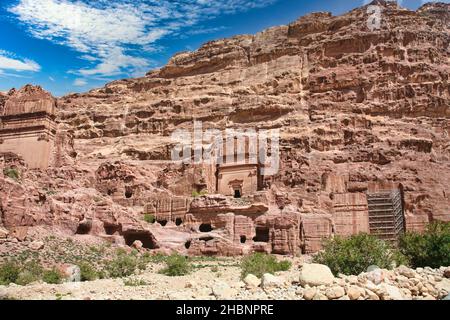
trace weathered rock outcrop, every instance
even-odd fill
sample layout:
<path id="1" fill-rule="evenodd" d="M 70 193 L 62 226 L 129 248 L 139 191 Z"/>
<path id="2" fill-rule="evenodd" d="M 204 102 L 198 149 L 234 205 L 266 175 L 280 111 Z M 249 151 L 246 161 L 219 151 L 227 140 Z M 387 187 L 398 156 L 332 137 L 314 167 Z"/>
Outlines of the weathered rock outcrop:
<path id="1" fill-rule="evenodd" d="M 205 172 L 191 165 L 170 163 L 170 153 L 174 144 L 169 135 L 177 129 L 192 129 L 193 120 L 203 121 L 203 129 L 248 128 L 279 128 L 281 167 L 277 175 L 264 182 L 267 201 L 235 206 L 226 199 L 196 199 L 191 206 L 192 213 L 245 215 L 255 213 L 275 216 L 285 212 L 291 216 L 278 219 L 265 217 L 254 225 L 271 229 L 272 250 L 292 253 L 291 246 L 302 246 L 305 252 L 318 251 L 322 238 L 335 234 L 345 235 L 368 231 L 369 209 L 365 194 L 386 189 L 400 189 L 407 229 L 420 230 L 431 220 L 450 220 L 450 201 L 449 197 L 450 165 L 449 4 L 430 3 L 415 11 L 399 8 L 391 2 L 376 1 L 382 8 L 382 21 L 380 30 L 370 30 L 367 26 L 368 15 L 366 6 L 337 17 L 327 13 L 314 13 L 301 18 L 287 26 L 274 27 L 253 36 L 249 35 L 209 42 L 196 51 L 177 54 L 163 68 L 152 71 L 142 78 L 115 81 L 85 94 L 74 94 L 58 99 L 57 120 L 60 129 L 74 136 L 74 165 L 52 168 L 45 173 L 27 173 L 33 181 L 26 180 L 20 185 L 10 180 L 0 186 L 4 219 L 9 226 L 38 223 L 39 219 L 30 220 L 30 209 L 42 200 L 34 186 L 35 200 L 24 200 L 33 186 L 51 184 L 59 195 L 52 207 L 46 199 L 39 208 L 42 220 L 54 219 L 56 204 L 66 201 L 75 205 L 82 194 L 86 196 L 77 210 L 67 209 L 63 224 L 72 226 L 89 217 L 89 210 L 106 212 L 96 216 L 109 216 L 108 224 L 119 230 L 121 218 L 139 215 L 149 198 L 164 196 L 191 197 L 208 179 Z M 10 94 L 0 96 L 0 110 L 14 103 L 20 110 L 21 95 Z M 234 235 L 222 246 L 236 246 Z M 210 252 L 221 252 L 215 239 Z M 14 207 L 20 207 L 26 214 L 12 214 Z M 180 246 L 185 238 L 180 236 Z M 175 218 L 181 218 L 177 210 Z"/>

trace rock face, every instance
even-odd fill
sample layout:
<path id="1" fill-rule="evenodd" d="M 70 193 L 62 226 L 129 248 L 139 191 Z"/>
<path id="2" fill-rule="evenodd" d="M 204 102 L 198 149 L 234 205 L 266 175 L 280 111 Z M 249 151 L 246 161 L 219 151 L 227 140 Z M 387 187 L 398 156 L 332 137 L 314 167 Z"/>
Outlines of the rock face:
<path id="1" fill-rule="evenodd" d="M 54 143 L 57 147 L 46 156 L 45 171 L 30 170 L 25 154 L 11 145 L 2 152 L 0 168 L 20 170 L 21 183 L 7 176 L 0 176 L 0 203 L 2 223 L 8 229 L 46 224 L 56 226 L 74 234 L 101 236 L 113 242 L 130 244 L 139 240 L 146 249 L 164 248 L 195 254 L 244 254 L 251 251 L 290 254 L 319 251 L 323 237 L 373 231 L 369 223 L 375 215 L 371 196 L 386 192 L 388 204 L 395 202 L 391 194 L 399 194 L 401 204 L 398 209 L 407 230 L 421 230 L 431 220 L 450 220 L 448 184 L 450 177 L 449 163 L 450 99 L 448 47 L 450 42 L 448 4 L 430 3 L 415 11 L 398 8 L 394 3 L 378 1 L 383 10 L 380 30 L 368 30 L 367 6 L 337 17 L 327 13 L 309 14 L 288 25 L 268 29 L 253 36 L 247 35 L 209 42 L 196 51 L 177 54 L 163 68 L 152 71 L 142 78 L 116 81 L 84 94 L 72 94 L 56 100 L 39 88 L 30 87 L 0 95 L 1 132 L 12 129 L 16 138 L 30 126 L 20 118 L 25 114 L 54 115 Z M 275 176 L 264 176 L 256 165 L 223 167 L 169 162 L 174 144 L 170 136 L 177 129 L 193 130 L 193 120 L 201 121 L 204 129 L 280 129 L 280 169 Z M 153 215 L 157 220 L 155 224 L 144 223 L 142 213 Z M 207 196 L 192 198 L 207 191 Z"/>

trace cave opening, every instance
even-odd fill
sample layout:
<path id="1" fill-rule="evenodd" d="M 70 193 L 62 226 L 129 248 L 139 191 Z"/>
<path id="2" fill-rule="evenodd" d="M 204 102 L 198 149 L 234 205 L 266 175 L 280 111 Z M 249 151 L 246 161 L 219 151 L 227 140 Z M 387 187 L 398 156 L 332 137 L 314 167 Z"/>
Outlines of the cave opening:
<path id="1" fill-rule="evenodd" d="M 176 218 L 175 222 L 176 226 L 180 226 L 183 222 L 181 218 Z"/>
<path id="2" fill-rule="evenodd" d="M 92 224 L 90 223 L 80 223 L 77 228 L 76 233 L 76 234 L 81 235 L 86 235 L 90 233 L 92 226 Z"/>
<path id="3" fill-rule="evenodd" d="M 113 235 L 121 232 L 121 227 L 120 225 L 108 224 L 104 224 L 104 229 L 106 234 L 109 235 Z"/>
<path id="4" fill-rule="evenodd" d="M 239 189 L 235 189 L 237 190 L 234 190 L 234 198 L 238 198 L 237 199 L 241 198 L 242 194 L 241 196 L 241 191 Z"/>
<path id="5" fill-rule="evenodd" d="M 157 221 L 162 227 L 163 225 L 163 227 L 167 225 L 168 221 L 166 220 L 159 220 Z"/>
<path id="6" fill-rule="evenodd" d="M 241 244 L 245 244 L 247 239 L 246 240 L 246 236 L 240 236 L 240 240 Z"/>
<path id="7" fill-rule="evenodd" d="M 199 228 L 200 232 L 211 232 L 213 229 L 211 225 L 212 224 L 201 224 Z"/>
<path id="8" fill-rule="evenodd" d="M 185 244 L 185 248 L 188 249 L 189 249 L 191 245 L 191 241 L 187 241 Z"/>
<path id="9" fill-rule="evenodd" d="M 145 231 L 135 231 L 133 232 L 128 232 L 124 234 L 124 237 L 126 245 L 131 246 L 134 242 L 138 240 L 142 242 L 144 248 L 149 249 L 157 249 L 158 247 L 156 244 L 154 239 L 150 233 Z"/>
<path id="10" fill-rule="evenodd" d="M 256 242 L 269 242 L 269 228 L 263 227 L 256 227 L 256 236 L 252 239 Z"/>
<path id="11" fill-rule="evenodd" d="M 127 199 L 132 198 L 133 194 L 134 193 L 130 190 L 126 190 L 125 195 L 125 196 Z"/>

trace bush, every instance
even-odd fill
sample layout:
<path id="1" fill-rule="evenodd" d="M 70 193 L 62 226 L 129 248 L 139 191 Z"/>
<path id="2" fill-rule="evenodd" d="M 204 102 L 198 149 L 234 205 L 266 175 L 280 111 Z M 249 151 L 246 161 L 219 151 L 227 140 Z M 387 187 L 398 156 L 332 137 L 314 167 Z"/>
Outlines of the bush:
<path id="1" fill-rule="evenodd" d="M 248 274 L 252 274 L 258 277 L 262 277 L 265 273 L 269 273 L 273 274 L 279 271 L 288 271 L 291 267 L 291 262 L 286 260 L 284 261 L 278 262 L 275 256 L 262 253 L 255 253 L 251 255 L 244 258 L 241 263 L 241 275 L 244 279 Z"/>
<path id="2" fill-rule="evenodd" d="M 18 265 L 14 262 L 8 261 L 1 265 L 0 266 L 0 284 L 3 285 L 8 285 L 11 283 L 16 283 L 20 273 L 20 269 Z"/>
<path id="3" fill-rule="evenodd" d="M 16 282 L 16 284 L 24 286 L 33 282 L 37 281 L 41 279 L 44 271 L 43 270 L 42 266 L 40 265 L 38 261 L 33 260 L 24 264 L 24 266 L 22 267 Z"/>
<path id="4" fill-rule="evenodd" d="M 161 270 L 161 273 L 166 275 L 169 276 L 182 276 L 190 273 L 190 272 L 192 268 L 188 259 L 188 258 L 182 256 L 178 254 L 174 254 L 166 258 L 166 266 L 165 268 Z"/>
<path id="5" fill-rule="evenodd" d="M 155 219 L 154 215 L 150 214 L 144 214 L 144 221 L 148 223 L 152 224 L 154 223 L 156 219 Z"/>
<path id="6" fill-rule="evenodd" d="M 336 237 L 326 240 L 323 247 L 323 250 L 316 255 L 312 260 L 316 263 L 327 265 L 335 275 L 340 273 L 348 275 L 356 275 L 366 271 L 369 266 L 375 265 L 381 268 L 391 269 L 394 265 L 407 264 L 407 259 L 397 250 L 384 241 L 379 239 L 374 236 L 363 233 L 346 238 L 340 237 Z"/>
<path id="7" fill-rule="evenodd" d="M 115 259 L 111 261 L 107 267 L 108 272 L 110 277 L 115 278 L 128 277 L 134 273 L 138 265 L 138 260 L 136 256 L 132 255 L 128 255 L 122 251 L 118 251 Z"/>
<path id="8" fill-rule="evenodd" d="M 48 270 L 44 272 L 42 279 L 45 282 L 49 284 L 58 284 L 62 282 L 63 277 L 59 271 L 55 269 L 51 269 L 53 270 Z"/>
<path id="9" fill-rule="evenodd" d="M 98 275 L 96 270 L 89 264 L 85 262 L 83 262 L 79 264 L 79 266 L 81 273 L 81 281 L 92 281 L 98 278 Z"/>
<path id="10" fill-rule="evenodd" d="M 399 247 L 401 252 L 408 258 L 413 267 L 427 267 L 437 268 L 450 265 L 450 222 L 435 222 L 428 225 L 426 231 L 422 234 L 414 232 L 407 232 L 400 240 Z"/>
<path id="11" fill-rule="evenodd" d="M 4 168 L 3 172 L 5 176 L 6 176 L 16 181 L 18 181 L 20 179 L 20 175 L 18 170 L 13 168 Z"/>

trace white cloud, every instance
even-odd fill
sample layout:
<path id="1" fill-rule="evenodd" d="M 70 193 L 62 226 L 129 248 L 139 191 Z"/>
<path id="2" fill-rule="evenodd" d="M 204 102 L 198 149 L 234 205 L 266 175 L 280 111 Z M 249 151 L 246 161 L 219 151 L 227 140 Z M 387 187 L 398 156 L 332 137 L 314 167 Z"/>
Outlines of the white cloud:
<path id="1" fill-rule="evenodd" d="M 203 0 L 71 0 L 20 0 L 8 10 L 16 15 L 21 22 L 26 25 L 33 36 L 42 39 L 47 39 L 60 44 L 68 46 L 80 53 L 80 58 L 85 59 L 92 67 L 80 70 L 77 73 L 83 76 L 110 76 L 122 73 L 134 73 L 150 69 L 150 62 L 142 57 L 142 50 L 152 50 L 155 42 L 184 28 L 193 26 L 222 14 L 230 14 L 268 5 L 278 0 L 225 0 L 219 1 Z"/>
<path id="2" fill-rule="evenodd" d="M 18 57 L 14 54 L 0 49 L 0 72 L 5 73 L 2 71 L 7 70 L 19 72 L 29 71 L 32 72 L 38 72 L 41 68 L 39 64 L 32 60 L 28 59 L 22 59 Z"/>
<path id="3" fill-rule="evenodd" d="M 78 78 L 79 79 L 75 79 L 75 81 L 73 83 L 74 86 L 78 86 L 80 87 L 85 86 L 89 83 L 84 79 Z"/>

